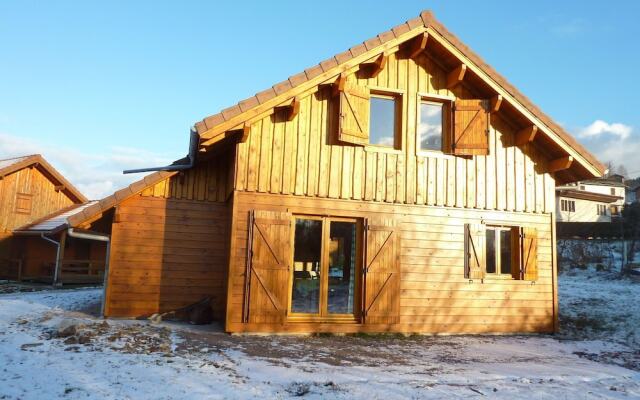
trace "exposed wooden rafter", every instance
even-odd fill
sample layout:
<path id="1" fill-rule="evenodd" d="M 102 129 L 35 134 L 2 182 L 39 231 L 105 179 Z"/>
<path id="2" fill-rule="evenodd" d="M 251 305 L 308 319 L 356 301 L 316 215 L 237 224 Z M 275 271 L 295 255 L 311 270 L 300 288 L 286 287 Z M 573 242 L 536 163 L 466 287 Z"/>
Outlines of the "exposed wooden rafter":
<path id="1" fill-rule="evenodd" d="M 360 73 L 365 75 L 370 78 L 374 78 L 386 67 L 388 59 L 388 55 L 385 53 L 381 53 L 373 62 L 369 63 L 364 63 L 360 69 Z"/>
<path id="2" fill-rule="evenodd" d="M 533 141 L 538 131 L 538 127 L 536 125 L 532 125 L 522 129 L 516 133 L 515 138 L 514 144 L 517 146 L 521 146 Z"/>
<path id="3" fill-rule="evenodd" d="M 58 192 L 63 191 L 67 188 L 63 185 L 56 185 L 54 188 L 55 191 Z"/>
<path id="4" fill-rule="evenodd" d="M 277 112 L 278 111 L 282 111 L 286 112 L 286 120 L 289 121 L 293 120 L 298 113 L 299 113 L 300 107 L 300 98 L 298 97 L 294 97 L 288 104 L 281 106 L 276 107 Z"/>
<path id="5" fill-rule="evenodd" d="M 448 73 L 447 78 L 447 84 L 446 86 L 448 90 L 456 86 L 462 82 L 466 73 L 467 69 L 466 64 L 461 64 L 453 70 Z"/>
<path id="6" fill-rule="evenodd" d="M 549 172 L 555 172 L 565 170 L 570 168 L 574 160 L 575 159 L 571 156 L 567 156 L 553 160 L 549 162 L 548 167 Z"/>
<path id="7" fill-rule="evenodd" d="M 339 75 L 333 84 L 333 94 L 336 95 L 343 91 L 345 87 L 346 83 L 346 73 L 345 75 L 344 73 Z"/>
<path id="8" fill-rule="evenodd" d="M 490 99 L 490 112 L 494 113 L 499 111 L 500 108 L 503 100 L 503 96 L 498 94 Z"/>
<path id="9" fill-rule="evenodd" d="M 425 32 L 420 35 L 411 42 L 407 49 L 407 57 L 411 59 L 415 58 L 423 52 L 426 48 L 428 40 L 428 34 L 429 33 Z"/>

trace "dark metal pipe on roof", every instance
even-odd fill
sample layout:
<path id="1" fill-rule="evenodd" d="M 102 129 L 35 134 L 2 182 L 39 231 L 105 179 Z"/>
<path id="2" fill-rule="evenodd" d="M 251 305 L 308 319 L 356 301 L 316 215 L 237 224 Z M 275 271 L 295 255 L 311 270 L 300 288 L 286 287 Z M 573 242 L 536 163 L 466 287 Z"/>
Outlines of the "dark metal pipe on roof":
<path id="1" fill-rule="evenodd" d="M 189 169 L 193 167 L 195 163 L 200 137 L 195 128 L 191 128 L 190 135 L 189 151 L 187 155 L 188 163 L 184 164 L 173 164 L 165 166 L 126 170 L 123 171 L 123 174 L 140 173 L 144 172 L 167 171 L 177 171 Z"/>

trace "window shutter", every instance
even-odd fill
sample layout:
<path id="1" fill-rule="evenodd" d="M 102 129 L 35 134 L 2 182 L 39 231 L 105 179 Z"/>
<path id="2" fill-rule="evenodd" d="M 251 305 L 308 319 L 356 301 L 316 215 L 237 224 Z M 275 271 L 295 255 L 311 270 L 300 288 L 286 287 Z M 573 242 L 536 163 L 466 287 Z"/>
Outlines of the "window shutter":
<path id="1" fill-rule="evenodd" d="M 520 227 L 511 227 L 511 273 L 513 279 L 518 280 L 522 279 L 521 270 L 521 240 L 522 232 Z"/>
<path id="2" fill-rule="evenodd" d="M 451 152 L 456 155 L 489 155 L 488 141 L 489 121 L 489 105 L 487 100 L 471 99 L 460 99 L 455 101 L 454 106 L 454 127 L 451 140 Z"/>
<path id="3" fill-rule="evenodd" d="M 399 324 L 400 304 L 400 232 L 398 220 L 386 218 L 366 220 L 365 235 L 365 250 L 364 277 L 363 316 L 365 324 Z"/>
<path id="4" fill-rule="evenodd" d="M 483 224 L 465 224 L 465 274 L 467 279 L 483 279 L 486 272 L 486 266 L 485 262 L 486 258 L 486 226 Z"/>
<path id="5" fill-rule="evenodd" d="M 292 214 L 284 212 L 254 210 L 250 217 L 250 224 L 249 247 L 251 252 L 248 260 L 245 283 L 245 294 L 244 321 L 251 323 L 282 323 L 286 317 L 289 275 L 290 273 L 289 262 L 291 254 L 291 234 Z"/>
<path id="6" fill-rule="evenodd" d="M 354 83 L 346 82 L 344 88 L 340 93 L 340 98 L 339 133 L 338 137 L 339 141 L 354 144 L 363 145 L 369 143 L 369 126 L 370 104 L 370 95 L 369 90 L 366 86 L 358 85 Z"/>
<path id="7" fill-rule="evenodd" d="M 522 257 L 521 255 L 522 261 L 521 265 L 522 267 L 522 276 L 524 280 L 531 281 L 536 281 L 538 278 L 537 251 L 538 241 L 537 229 L 526 227 L 522 229 Z"/>

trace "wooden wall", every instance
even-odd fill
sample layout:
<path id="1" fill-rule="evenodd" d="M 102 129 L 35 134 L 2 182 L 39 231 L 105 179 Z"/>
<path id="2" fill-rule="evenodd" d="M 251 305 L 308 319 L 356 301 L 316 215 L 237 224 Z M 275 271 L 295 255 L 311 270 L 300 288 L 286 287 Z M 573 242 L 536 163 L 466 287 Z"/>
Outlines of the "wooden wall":
<path id="1" fill-rule="evenodd" d="M 329 331 L 353 332 L 360 331 L 380 332 L 387 331 L 433 333 L 550 332 L 554 329 L 554 308 L 552 215 L 501 211 L 489 211 L 409 205 L 395 205 L 382 203 L 327 199 L 314 199 L 288 195 L 277 196 L 266 194 L 237 193 L 234 199 L 233 224 L 233 246 L 230 265 L 229 302 L 226 329 L 231 332 L 250 331 Z M 401 264 L 400 323 L 396 325 L 324 324 L 251 325 L 242 323 L 249 213 L 252 209 L 278 211 L 287 211 L 293 213 L 371 218 L 380 217 L 395 217 L 401 221 Z M 539 233 L 538 256 L 539 278 L 537 282 L 486 278 L 483 284 L 477 281 L 471 282 L 464 277 L 464 224 L 481 222 L 536 227 Z"/>
<path id="2" fill-rule="evenodd" d="M 191 304 L 209 296 L 213 299 L 214 314 L 220 319 L 224 314 L 229 226 L 228 185 L 228 158 L 202 163 L 181 175 L 177 175 L 146 189 L 138 195 L 124 201 L 117 206 L 112 227 L 111 249 L 105 315 L 115 317 L 133 317 L 172 310 Z"/>
<path id="3" fill-rule="evenodd" d="M 389 56 L 388 65 L 375 79 L 361 79 L 351 74 L 348 79 L 354 79 L 373 88 L 387 88 L 402 94 L 402 149 L 394 151 L 377 150 L 370 146 L 364 147 L 335 144 L 337 110 L 329 87 L 302 98 L 300 112 L 292 121 L 286 121 L 282 112 L 267 116 L 253 123 L 250 136 L 246 142 L 238 144 L 238 161 L 235 178 L 236 189 L 240 191 L 386 202 L 543 213 L 553 212 L 554 206 L 554 178 L 546 172 L 546 161 L 541 151 L 532 145 L 519 147 L 511 146 L 514 130 L 506 119 L 502 119 L 499 113 L 492 115 L 489 156 L 455 157 L 438 153 L 423 154 L 416 151 L 418 93 L 467 98 L 474 97 L 470 88 L 459 86 L 452 91 L 445 89 L 446 74 L 437 63 L 424 54 L 414 60 L 400 59 L 394 54 Z"/>
<path id="4" fill-rule="evenodd" d="M 38 168 L 25 168 L 16 172 L 0 178 L 0 232 L 5 231 L 9 231 L 29 223 L 34 220 L 40 218 L 58 210 L 72 205 L 74 202 L 61 191 L 55 191 L 55 184 L 42 174 Z M 23 193 L 32 195 L 32 212 L 29 214 L 23 214 L 15 213 L 16 193 Z"/>

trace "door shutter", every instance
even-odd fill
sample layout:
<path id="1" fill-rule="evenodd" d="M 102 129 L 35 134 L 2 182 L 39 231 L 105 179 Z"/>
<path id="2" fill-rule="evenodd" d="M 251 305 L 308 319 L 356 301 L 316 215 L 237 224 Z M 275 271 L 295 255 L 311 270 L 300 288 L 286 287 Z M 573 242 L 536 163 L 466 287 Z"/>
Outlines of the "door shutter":
<path id="1" fill-rule="evenodd" d="M 454 106 L 454 127 L 451 142 L 451 152 L 456 155 L 489 155 L 488 141 L 489 123 L 489 105 L 487 100 L 471 99 L 460 99 L 455 101 Z"/>
<path id="2" fill-rule="evenodd" d="M 522 229 L 522 235 L 521 239 L 522 243 L 522 255 L 521 257 L 522 261 L 521 265 L 522 269 L 522 279 L 529 281 L 536 281 L 538 278 L 537 253 L 538 241 L 537 229 L 526 227 Z"/>
<path id="3" fill-rule="evenodd" d="M 286 316 L 289 275 L 290 271 L 289 264 L 291 253 L 291 225 L 292 217 L 291 213 L 254 210 L 250 218 L 250 256 L 247 268 L 245 310 L 245 322 L 254 323 L 283 323 Z"/>
<path id="4" fill-rule="evenodd" d="M 486 266 L 485 262 L 486 258 L 486 226 L 483 224 L 465 224 L 465 274 L 467 279 L 484 279 L 486 271 Z"/>
<path id="5" fill-rule="evenodd" d="M 367 220 L 365 231 L 365 247 L 363 313 L 364 322 L 368 324 L 395 324 L 399 322 L 400 304 L 400 234 L 397 221 L 393 219 L 377 219 L 375 220 Z"/>
<path id="6" fill-rule="evenodd" d="M 338 139 L 343 142 L 362 145 L 369 143 L 369 128 L 370 98 L 369 89 L 365 86 L 354 84 L 355 83 L 346 82 L 343 90 L 340 91 L 340 99 L 339 132 Z"/>

